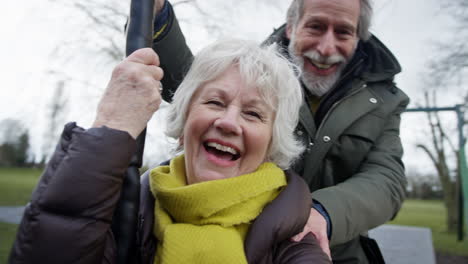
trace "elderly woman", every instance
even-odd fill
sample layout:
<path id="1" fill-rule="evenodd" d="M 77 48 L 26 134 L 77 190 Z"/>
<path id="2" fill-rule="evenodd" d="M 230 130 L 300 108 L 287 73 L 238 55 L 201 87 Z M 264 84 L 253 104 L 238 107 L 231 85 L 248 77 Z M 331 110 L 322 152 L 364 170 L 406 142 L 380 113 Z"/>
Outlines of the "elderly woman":
<path id="1" fill-rule="evenodd" d="M 277 53 L 274 47 L 261 48 L 252 42 L 233 40 L 216 43 L 204 49 L 196 57 L 189 72 L 174 96 L 168 115 L 167 135 L 179 140 L 179 149 L 184 153 L 172 159 L 168 164 L 152 169 L 142 177 L 137 249 L 140 263 L 329 263 L 329 259 L 320 249 L 314 237 L 310 234 L 299 243 L 289 239 L 301 231 L 307 220 L 311 202 L 307 186 L 299 177 L 286 170 L 302 150 L 293 133 L 297 124 L 301 97 L 300 86 L 288 62 Z M 115 69 L 108 87 L 100 103 L 93 129 L 84 130 L 72 124 L 67 125 L 54 155 L 44 173 L 25 212 L 10 259 L 10 263 L 114 263 L 116 254 L 115 242 L 111 231 L 112 215 L 118 199 L 123 174 L 135 147 L 135 139 L 158 108 L 161 98 L 157 87 L 162 75 L 157 56 L 151 49 L 141 49 L 132 54 Z"/>

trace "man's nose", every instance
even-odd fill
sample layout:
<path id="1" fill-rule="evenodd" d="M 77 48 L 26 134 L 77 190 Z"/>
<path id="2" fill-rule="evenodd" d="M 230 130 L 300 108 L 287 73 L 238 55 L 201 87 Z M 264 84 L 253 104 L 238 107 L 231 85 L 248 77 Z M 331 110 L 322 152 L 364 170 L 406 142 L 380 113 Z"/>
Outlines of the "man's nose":
<path id="1" fill-rule="evenodd" d="M 240 113 L 238 109 L 234 107 L 229 107 L 217 118 L 219 119 L 215 120 L 214 124 L 216 128 L 221 130 L 223 133 L 239 135 L 243 132 L 242 131 L 240 124 Z"/>
<path id="2" fill-rule="evenodd" d="M 316 48 L 317 52 L 322 56 L 323 56 L 327 57 L 332 55 L 336 55 L 337 51 L 336 46 L 337 42 L 335 38 L 335 34 L 334 34 L 333 30 L 329 29 L 322 35 Z"/>

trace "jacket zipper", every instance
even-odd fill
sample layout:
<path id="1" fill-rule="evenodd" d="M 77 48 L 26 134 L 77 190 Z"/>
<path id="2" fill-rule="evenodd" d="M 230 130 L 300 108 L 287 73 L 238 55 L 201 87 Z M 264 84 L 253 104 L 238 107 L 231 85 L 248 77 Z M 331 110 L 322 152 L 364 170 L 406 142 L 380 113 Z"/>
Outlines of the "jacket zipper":
<path id="1" fill-rule="evenodd" d="M 314 142 L 317 142 L 318 138 L 319 135 L 324 123 L 336 106 L 342 102 L 346 99 L 359 92 L 367 86 L 360 84 L 360 88 L 356 89 L 333 104 L 327 112 L 319 126 L 317 130 L 314 138 Z M 358 63 L 355 64 L 352 69 L 349 70 L 347 74 L 342 77 L 341 80 L 343 79 L 349 74 L 359 65 L 363 62 L 362 58 Z M 365 83 L 365 81 L 362 82 Z"/>

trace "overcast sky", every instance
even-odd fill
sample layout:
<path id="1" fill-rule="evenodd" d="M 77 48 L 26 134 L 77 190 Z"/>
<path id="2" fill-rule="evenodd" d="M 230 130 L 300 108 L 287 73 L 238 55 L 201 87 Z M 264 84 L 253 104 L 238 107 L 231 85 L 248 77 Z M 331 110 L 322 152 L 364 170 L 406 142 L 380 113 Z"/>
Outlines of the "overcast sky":
<path id="1" fill-rule="evenodd" d="M 90 127 L 97 102 L 106 85 L 112 67 L 107 67 L 78 52 L 69 58 L 63 58 L 56 48 L 84 29 L 79 15 L 76 11 L 66 7 L 60 1 L 44 0 L 28 0 L 27 2 L 4 1 L 0 18 L 0 48 L 2 55 L 0 62 L 0 74 L 2 81 L 0 88 L 0 119 L 13 118 L 21 120 L 30 130 L 34 151 L 40 151 L 41 139 L 46 134 L 47 116 L 47 107 L 57 80 L 75 77 L 84 82 L 67 85 L 69 101 L 64 121 L 78 121 L 79 125 Z M 404 70 L 397 78 L 398 86 L 413 98 L 412 105 L 421 101 L 421 92 L 424 88 L 423 81 L 427 59 L 438 54 L 431 43 L 448 38 L 449 21 L 441 14 L 438 0 L 376 0 L 375 5 L 375 15 L 371 31 L 380 38 L 398 58 Z M 219 17 L 227 21 L 223 34 L 232 37 L 252 38 L 261 41 L 275 28 L 283 24 L 285 11 L 290 1 L 281 1 L 274 7 L 257 6 L 254 1 L 240 1 L 234 10 L 219 10 Z M 427 167 L 427 160 L 422 153 L 414 148 L 415 143 L 427 140 L 424 136 L 427 130 L 423 126 L 424 114 L 405 114 L 403 118 L 402 131 L 406 152 L 405 161 L 409 167 L 422 168 Z M 176 11 L 182 19 L 182 29 L 191 34 L 186 34 L 189 44 L 195 51 L 214 40 L 214 36 L 203 30 L 203 25 L 196 17 L 192 7 L 178 7 Z M 153 127 L 163 127 L 161 119 L 158 114 L 149 127 L 151 144 L 161 144 L 162 130 Z M 444 93 L 443 105 L 451 106 L 456 103 L 460 92 L 450 90 Z M 51 75 L 50 70 L 64 69 L 70 76 Z M 443 119 L 452 120 L 453 113 L 443 114 Z M 217 2 L 205 0 L 200 2 L 208 9 L 208 4 Z M 151 146 L 145 151 L 151 154 L 155 152 Z M 453 134 L 455 144 L 457 135 Z"/>

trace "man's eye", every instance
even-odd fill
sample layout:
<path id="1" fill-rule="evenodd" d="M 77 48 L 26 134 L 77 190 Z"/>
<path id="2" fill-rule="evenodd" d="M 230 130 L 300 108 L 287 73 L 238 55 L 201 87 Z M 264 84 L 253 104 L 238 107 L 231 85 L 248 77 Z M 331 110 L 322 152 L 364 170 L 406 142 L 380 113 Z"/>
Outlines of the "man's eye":
<path id="1" fill-rule="evenodd" d="M 338 35 L 341 37 L 346 38 L 351 37 L 353 34 L 353 32 L 349 30 L 337 30 L 336 33 Z"/>
<path id="2" fill-rule="evenodd" d="M 312 30 L 314 30 L 318 31 L 323 29 L 323 26 L 320 24 L 311 24 L 307 26 Z"/>

